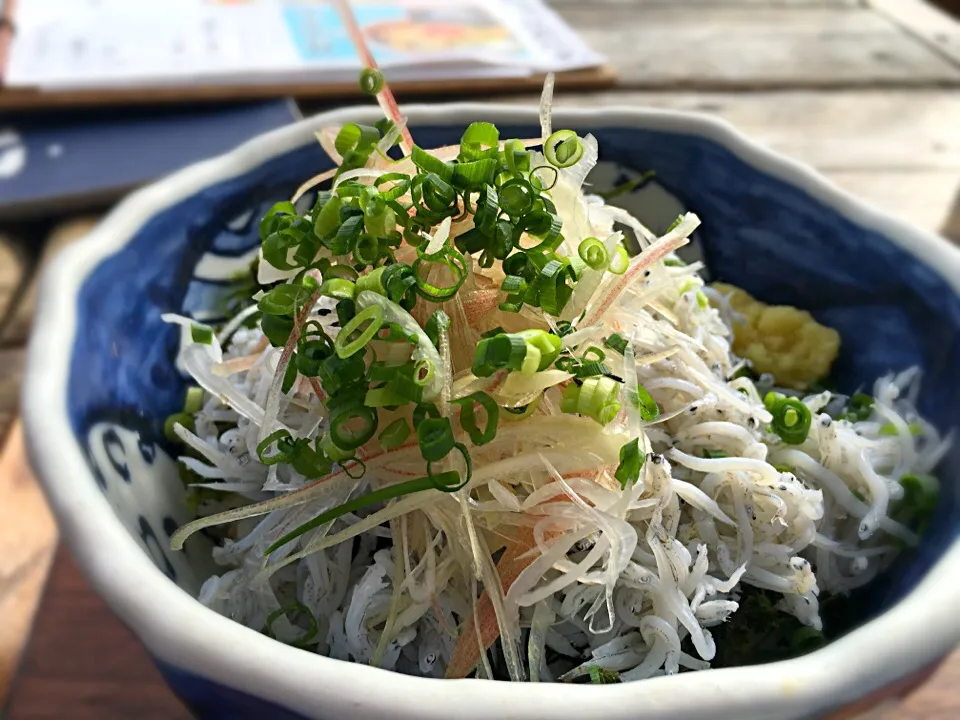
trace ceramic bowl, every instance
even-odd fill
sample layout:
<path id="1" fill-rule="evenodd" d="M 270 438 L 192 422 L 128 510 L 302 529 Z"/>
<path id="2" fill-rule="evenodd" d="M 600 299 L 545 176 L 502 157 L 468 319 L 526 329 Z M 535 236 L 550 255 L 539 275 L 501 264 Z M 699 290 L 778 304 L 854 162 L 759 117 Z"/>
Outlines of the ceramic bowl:
<path id="1" fill-rule="evenodd" d="M 169 535 L 188 518 L 172 449 L 163 438 L 162 421 L 181 404 L 186 382 L 173 367 L 179 332 L 159 319 L 167 311 L 214 322 L 222 313 L 235 271 L 245 267 L 257 245 L 257 218 L 275 201 L 286 198 L 302 180 L 331 166 L 314 139 L 314 131 L 327 125 L 376 119 L 375 108 L 340 110 L 269 133 L 219 158 L 190 167 L 130 196 L 84 241 L 64 252 L 45 274 L 30 354 L 23 405 L 30 455 L 61 525 L 63 536 L 90 580 L 122 621 L 140 638 L 173 688 L 201 718 L 400 718 L 414 720 L 459 718 L 576 719 L 809 718 L 890 686 L 948 653 L 960 639 L 960 545 L 954 542 L 960 522 L 956 481 L 960 474 L 960 447 L 947 457 L 940 470 L 944 488 L 942 504 L 922 545 L 856 601 L 864 625 L 815 654 L 776 664 L 683 674 L 616 686 L 544 685 L 419 679 L 321 657 L 283 645 L 207 609 L 193 598 L 210 568 L 209 548 L 196 541 L 182 554 L 168 550 Z M 620 201 L 659 233 L 685 208 L 696 212 L 705 221 L 694 242 L 715 277 L 737 284 L 766 301 L 802 306 L 841 332 L 845 346 L 836 368 L 840 388 L 851 390 L 890 370 L 919 364 L 926 373 L 919 407 L 941 429 L 953 426 L 960 403 L 960 253 L 944 241 L 867 207 L 802 166 L 764 150 L 723 123 L 705 116 L 624 108 L 556 112 L 555 125 L 597 135 L 603 160 L 592 181 L 602 188 L 653 168 L 656 179 Z M 496 123 L 506 138 L 538 135 L 536 108 L 458 105 L 407 108 L 415 138 L 426 147 L 456 143 L 468 122 L 482 118 Z"/>

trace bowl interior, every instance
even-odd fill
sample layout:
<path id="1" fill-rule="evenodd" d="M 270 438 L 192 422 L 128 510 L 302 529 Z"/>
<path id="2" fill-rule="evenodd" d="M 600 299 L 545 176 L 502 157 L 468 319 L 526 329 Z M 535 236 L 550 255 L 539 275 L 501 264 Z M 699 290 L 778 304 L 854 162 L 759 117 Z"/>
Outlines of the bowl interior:
<path id="1" fill-rule="evenodd" d="M 919 407 L 941 430 L 952 428 L 960 391 L 958 355 L 960 300 L 942 277 L 887 236 L 854 223 L 835 208 L 748 163 L 719 143 L 696 134 L 598 125 L 578 128 L 598 136 L 601 162 L 589 180 L 600 190 L 654 169 L 654 179 L 614 202 L 636 213 L 655 232 L 663 232 L 681 210 L 696 211 L 704 222 L 690 251 L 703 256 L 712 278 L 738 284 L 764 301 L 802 306 L 842 334 L 843 344 L 834 379 L 843 392 L 869 386 L 881 374 L 918 364 L 925 372 Z M 187 383 L 174 366 L 179 331 L 159 319 L 163 312 L 178 312 L 209 323 L 223 317 L 237 291 L 236 275 L 247 268 L 258 248 L 258 220 L 274 202 L 287 198 L 304 179 L 332 166 L 306 130 L 302 147 L 268 160 L 239 176 L 213 185 L 149 218 L 122 249 L 103 260 L 85 280 L 80 291 L 68 389 L 68 411 L 73 430 L 88 459 L 92 475 L 119 518 L 154 563 L 184 590 L 194 594 L 212 569 L 208 541 L 196 536 L 181 554 L 168 550 L 169 535 L 190 517 L 175 462 L 176 450 L 163 438 L 163 419 L 181 408 Z M 910 591 L 953 540 L 960 520 L 955 480 L 960 463 L 960 448 L 955 447 L 940 467 L 943 501 L 921 547 L 905 556 L 856 603 L 858 621 L 875 616 Z M 458 142 L 463 125 L 415 126 L 417 141 L 428 148 Z M 501 137 L 530 137 L 540 134 L 533 126 L 501 127 Z"/>

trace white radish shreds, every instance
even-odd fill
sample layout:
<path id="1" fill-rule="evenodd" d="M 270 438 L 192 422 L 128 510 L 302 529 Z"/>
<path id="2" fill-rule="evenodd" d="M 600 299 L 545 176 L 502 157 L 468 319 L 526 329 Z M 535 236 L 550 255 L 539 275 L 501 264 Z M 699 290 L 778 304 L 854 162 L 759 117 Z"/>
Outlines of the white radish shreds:
<path id="1" fill-rule="evenodd" d="M 223 572 L 206 579 L 199 600 L 236 622 L 333 657 L 424 676 L 492 672 L 486 656 L 477 651 L 481 628 L 509 641 L 503 653 L 512 679 L 571 680 L 598 668 L 619 673 L 627 681 L 709 667 L 719 651 L 711 630 L 736 616 L 745 587 L 776 593 L 778 609 L 817 631 L 823 627 L 817 605 L 823 594 L 845 593 L 870 581 L 892 561 L 897 547 L 917 541 L 914 531 L 890 517 L 903 496 L 902 475 L 928 473 L 950 444 L 915 411 L 917 372 L 882 377 L 872 389 L 876 402 L 862 421 L 835 420 L 847 400 L 823 392 L 802 397 L 814 419 L 804 442 L 789 446 L 770 430 L 772 417 L 762 400 L 771 383 L 735 376 L 743 363 L 731 354 L 731 332 L 738 319 L 724 299 L 703 286 L 695 268 L 666 264 L 700 222 L 689 214 L 662 239 L 643 237 L 643 249 L 623 275 L 592 271 L 576 289 L 566 318 L 575 323 L 565 344 L 583 351 L 618 332 L 629 343 L 624 354 L 606 348 L 604 363 L 622 383 L 620 414 L 604 427 L 589 418 L 559 412 L 562 390 L 573 377 L 557 369 L 474 378 L 469 367 L 481 332 L 492 327 L 552 327 L 541 311 L 510 315 L 497 309 L 497 272 L 474 263 L 457 297 L 443 306 L 454 322 L 438 350 L 420 327 L 433 305 L 406 312 L 373 291 L 358 293 L 358 309 L 379 304 L 389 320 L 420 340 L 404 359 L 429 358 L 437 370 L 426 391 L 443 405 L 480 388 L 517 413 L 502 412 L 495 439 L 470 450 L 474 471 L 468 487 L 454 494 L 428 490 L 360 510 L 313 529 L 267 556 L 267 549 L 302 523 L 365 492 L 424 475 L 424 462 L 415 441 L 385 452 L 375 439 L 358 451 L 367 472 L 358 480 L 341 471 L 310 481 L 286 463 L 264 467 L 256 454 L 264 423 L 288 430 L 294 438 L 315 438 L 325 432 L 327 413 L 315 384 L 300 376 L 286 392 L 271 395 L 281 351 L 238 320 L 208 346 L 193 341 L 188 318 L 165 317 L 183 326 L 179 363 L 206 392 L 192 428 L 176 427 L 187 465 L 204 489 L 199 520 L 174 535 L 178 546 L 190 531 L 221 524 L 222 544 L 213 553 Z M 559 213 L 579 234 L 619 240 L 612 223 L 643 229 L 630 215 L 584 202 L 580 167 L 560 174 L 554 195 Z M 645 461 L 635 484 L 615 479 L 622 446 L 637 439 Z M 332 301 L 320 301 L 311 315 L 332 338 L 339 332 Z M 464 229 L 448 222 L 428 237 L 427 253 L 452 241 Z M 643 418 L 631 401 L 641 387 L 658 403 L 659 416 Z M 593 143 L 582 167 L 596 161 Z M 547 92 L 544 131 L 550 132 Z"/>

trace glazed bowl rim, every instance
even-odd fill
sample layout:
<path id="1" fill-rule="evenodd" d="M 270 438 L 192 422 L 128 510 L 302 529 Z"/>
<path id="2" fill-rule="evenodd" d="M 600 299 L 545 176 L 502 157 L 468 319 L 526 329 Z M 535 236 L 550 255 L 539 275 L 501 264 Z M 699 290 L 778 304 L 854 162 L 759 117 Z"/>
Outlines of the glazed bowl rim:
<path id="1" fill-rule="evenodd" d="M 169 580 L 134 541 L 99 490 L 71 427 L 66 404 L 79 289 L 95 267 L 125 246 L 149 218 L 209 186 L 240 176 L 270 159 L 312 142 L 315 129 L 347 122 L 371 122 L 379 116 L 375 107 L 345 108 L 315 116 L 254 138 L 225 155 L 190 166 L 134 193 L 120 203 L 86 239 L 66 249 L 43 273 L 34 329 L 29 346 L 23 396 L 24 423 L 30 458 L 50 501 L 66 543 L 96 590 L 157 659 L 188 672 L 314 718 L 321 711 L 333 717 L 362 716 L 447 719 L 453 707 L 464 719 L 501 716 L 519 719 L 605 717 L 611 719 L 635 717 L 640 702 L 663 720 L 680 720 L 720 712 L 731 717 L 802 716 L 860 698 L 945 656 L 960 639 L 960 584 L 950 580 L 960 569 L 960 542 L 955 541 L 908 596 L 877 618 L 812 655 L 773 664 L 690 673 L 607 687 L 443 681 L 411 677 L 308 653 L 284 645 L 209 610 Z M 715 142 L 764 174 L 793 185 L 861 227 L 877 231 L 939 273 L 956 292 L 960 292 L 960 251 L 945 241 L 872 207 L 839 189 L 811 169 L 757 144 L 720 119 L 696 113 L 626 107 L 554 110 L 555 124 L 567 127 L 622 127 L 696 136 Z M 499 124 L 539 125 L 536 107 L 474 103 L 405 106 L 411 125 L 465 125 L 478 117 Z"/>

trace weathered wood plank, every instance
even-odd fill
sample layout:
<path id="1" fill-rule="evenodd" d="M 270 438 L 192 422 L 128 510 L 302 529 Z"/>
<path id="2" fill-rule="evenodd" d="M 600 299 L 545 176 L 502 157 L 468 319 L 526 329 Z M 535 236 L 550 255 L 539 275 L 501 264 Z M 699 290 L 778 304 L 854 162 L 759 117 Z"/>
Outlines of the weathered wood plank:
<path id="1" fill-rule="evenodd" d="M 21 653 L 25 646 L 35 611 L 41 596 L 46 576 L 56 543 L 56 526 L 42 493 L 31 473 L 27 462 L 22 432 L 18 423 L 0 455 L 0 585 L 0 617 L 4 618 L 0 626 L 0 706 L 2 706 Z"/>
<path id="2" fill-rule="evenodd" d="M 887 17 L 905 30 L 928 44 L 933 50 L 942 54 L 960 66 L 960 22 L 945 12 L 922 0 L 864 0 L 868 6 Z"/>
<path id="3" fill-rule="evenodd" d="M 825 93 L 807 92 L 739 93 L 660 93 L 644 92 L 562 93 L 555 98 L 554 107 L 652 107 L 701 112 L 716 115 L 730 122 L 748 136 L 791 157 L 824 169 L 875 170 L 960 170 L 960 95 L 950 91 L 868 91 Z M 531 99 L 504 97 L 505 102 L 531 104 Z"/>
<path id="4" fill-rule="evenodd" d="M 0 233 L 0 328 L 3 327 L 4 319 L 10 310 L 22 284 L 24 282 L 29 265 L 23 244 L 16 238 Z"/>
<path id="5" fill-rule="evenodd" d="M 960 243 L 960 234 L 955 226 L 960 219 L 960 209 L 957 205 L 960 188 L 960 171 L 906 171 L 886 172 L 868 171 L 826 170 L 822 173 L 838 186 L 859 198 L 868 202 L 909 222 L 916 227 L 947 236 L 954 242 Z"/>
<path id="6" fill-rule="evenodd" d="M 842 188 L 925 229 L 945 234 L 960 243 L 960 97 L 944 91 L 866 91 L 837 93 L 790 92 L 737 94 L 647 93 L 560 94 L 555 99 L 555 108 L 593 106 L 653 107 L 710 113 L 726 120 L 753 139 L 789 157 L 810 164 Z"/>
<path id="7" fill-rule="evenodd" d="M 12 348 L 0 349 L 0 448 L 2 448 L 5 437 L 17 413 L 25 352 L 23 348 L 16 347 Z"/>
<path id="8" fill-rule="evenodd" d="M 661 4 L 644 5 L 608 0 L 598 4 L 561 0 L 555 8 L 595 49 L 606 54 L 619 71 L 623 87 L 769 88 L 802 87 L 915 86 L 925 84 L 960 85 L 960 70 L 882 15 L 863 7 L 758 6 Z"/>
<path id="9" fill-rule="evenodd" d="M 52 230 L 44 245 L 37 271 L 33 273 L 26 288 L 21 294 L 4 325 L 0 327 L 0 343 L 8 345 L 24 344 L 28 338 L 36 304 L 40 269 L 63 249 L 70 244 L 87 234 L 100 219 L 96 217 L 81 217 L 63 223 Z"/>

